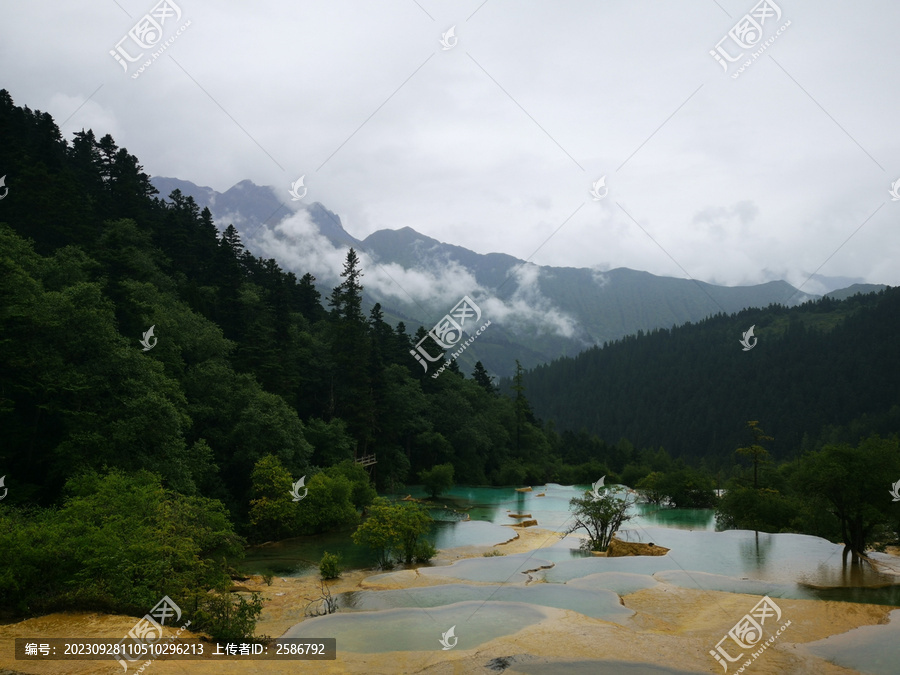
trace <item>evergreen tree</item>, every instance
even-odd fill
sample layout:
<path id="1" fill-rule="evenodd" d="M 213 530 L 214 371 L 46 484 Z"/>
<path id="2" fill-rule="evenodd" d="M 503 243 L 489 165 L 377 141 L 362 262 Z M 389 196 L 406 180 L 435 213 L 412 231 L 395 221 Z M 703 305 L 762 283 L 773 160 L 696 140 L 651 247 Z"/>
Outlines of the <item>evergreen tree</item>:
<path id="1" fill-rule="evenodd" d="M 494 378 L 490 375 L 484 367 L 481 361 L 477 361 L 472 375 L 473 380 L 489 393 L 493 394 L 497 391 L 493 382 Z"/>
<path id="2" fill-rule="evenodd" d="M 360 281 L 363 274 L 359 267 L 359 259 L 352 247 L 348 252 L 342 273 L 343 281 L 333 290 L 328 302 L 332 309 L 330 319 L 330 333 L 334 371 L 331 378 L 331 415 L 345 418 L 352 435 L 357 439 L 359 453 L 365 454 L 373 438 L 374 408 L 370 366 L 371 356 L 371 344 L 368 325 L 361 311 L 363 288 Z"/>

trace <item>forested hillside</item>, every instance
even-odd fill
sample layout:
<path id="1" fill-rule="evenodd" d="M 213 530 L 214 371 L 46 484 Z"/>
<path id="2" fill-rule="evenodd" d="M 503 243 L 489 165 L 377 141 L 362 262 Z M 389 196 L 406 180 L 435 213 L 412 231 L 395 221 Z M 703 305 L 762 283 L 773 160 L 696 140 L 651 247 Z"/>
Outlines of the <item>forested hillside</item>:
<path id="1" fill-rule="evenodd" d="M 353 249 L 347 251 L 340 283 L 323 299 L 310 274 L 285 273 L 274 259 L 257 258 L 245 250 L 234 226 L 217 227 L 208 211 L 177 191 L 160 199 L 136 158 L 109 137 L 82 130 L 68 143 L 48 115 L 15 106 L 8 93 L 0 90 L 0 160 L 6 187 L 0 206 L 0 473 L 0 614 L 31 614 L 69 608 L 142 613 L 165 593 L 186 600 L 203 629 L 224 636 L 233 617 L 259 615 L 260 605 L 227 599 L 235 560 L 247 543 L 356 526 L 376 492 L 414 483 L 516 484 L 624 482 L 658 503 L 700 507 L 715 504 L 714 484 L 730 478 L 724 522 L 841 536 L 839 516 L 823 520 L 810 509 L 799 463 L 766 466 L 767 448 L 782 457 L 831 442 L 854 444 L 875 431 L 891 437 L 809 453 L 823 463 L 818 491 L 821 501 L 838 493 L 840 476 L 862 456 L 884 481 L 897 470 L 898 355 L 893 343 L 900 325 L 900 291 L 812 303 L 790 310 L 777 306 L 634 337 L 525 373 L 520 364 L 504 396 L 479 362 L 469 378 L 453 364 L 435 379 L 409 354 L 426 329 L 388 325 L 377 304 L 366 317 L 361 310 L 365 274 Z M 859 552 L 886 528 L 886 506 L 877 503 L 878 528 L 866 526 L 852 536 Z M 738 336 L 755 323 L 758 346 L 742 353 Z M 299 476 L 307 480 L 302 507 L 289 495 Z M 375 456 L 368 469 L 353 460 Z M 706 458 L 692 467 L 683 458 Z M 544 421 L 532 412 L 532 396 Z M 871 499 L 888 500 L 880 489 Z"/>
<path id="2" fill-rule="evenodd" d="M 643 333 L 588 350 L 573 358 L 562 358 L 528 372 L 523 379 L 538 417 L 555 420 L 558 429 L 583 430 L 612 442 L 624 436 L 639 446 L 664 446 L 672 456 L 706 460 L 711 467 L 730 462 L 731 452 L 745 440 L 742 425 L 748 420 L 762 420 L 768 433 L 775 438 L 770 447 L 777 458 L 793 457 L 811 445 L 803 437 L 817 438 L 831 426 L 842 426 L 865 416 L 867 432 L 894 433 L 900 421 L 890 409 L 900 403 L 900 351 L 896 348 L 900 327 L 900 287 L 857 296 L 842 301 L 825 298 L 792 308 L 775 305 L 727 316 L 721 314 L 698 323 Z M 747 352 L 741 349 L 741 335 L 753 325 L 758 344 Z"/>
<path id="3" fill-rule="evenodd" d="M 246 543 L 353 527 L 376 494 L 371 484 L 395 491 L 437 465 L 450 465 L 456 482 L 481 484 L 589 480 L 605 467 L 565 465 L 560 438 L 540 427 L 521 390 L 515 397 L 501 396 L 483 367 L 466 379 L 454 364 L 434 380 L 409 353 L 425 329 L 410 337 L 404 325 L 387 325 L 377 304 L 366 317 L 360 309 L 365 271 L 350 248 L 337 286 L 323 299 L 310 276 L 283 272 L 276 261 L 247 253 L 234 226 L 217 228 L 208 210 L 176 191 L 160 199 L 138 161 L 109 136 L 82 130 L 67 143 L 49 115 L 15 106 L 7 91 L 0 91 L 0 166 L 6 178 L 0 210 L 0 472 L 4 482 L 0 515 L 0 615 L 76 607 L 142 614 L 164 593 L 187 600 L 204 629 L 226 635 L 230 618 L 258 614 L 259 607 L 210 599 L 208 588 L 228 589 L 233 561 Z M 291 484 L 303 477 L 309 494 L 302 504 L 291 500 Z M 364 456 L 377 460 L 366 468 L 353 461 Z"/>
<path id="4" fill-rule="evenodd" d="M 0 92 L 0 120 L 5 140 L 0 155 L 9 193 L 0 203 L 2 286 L 0 328 L 2 383 L 0 402 L 4 439 L 0 460 L 10 491 L 7 503 L 55 503 L 66 480 L 81 470 L 107 468 L 156 471 L 173 490 L 221 499 L 239 524 L 249 510 L 251 471 L 261 458 L 274 454 L 295 478 L 356 456 L 376 454 L 374 476 L 382 489 L 415 481 L 418 470 L 452 461 L 457 482 L 482 483 L 549 479 L 560 462 L 520 395 L 519 403 L 497 394 L 483 371 L 478 382 L 450 369 L 434 380 L 409 353 L 416 338 L 384 322 L 378 307 L 365 317 L 359 304 L 366 273 L 349 251 L 341 282 L 326 299 L 321 298 L 310 276 L 282 272 L 275 260 L 257 258 L 245 251 L 234 227 L 218 231 L 209 214 L 175 190 L 166 201 L 158 197 L 138 161 L 109 136 L 82 130 L 67 144 L 48 115 L 16 107 L 6 91 Z M 139 340 L 152 325 L 157 345 L 144 351 Z"/>

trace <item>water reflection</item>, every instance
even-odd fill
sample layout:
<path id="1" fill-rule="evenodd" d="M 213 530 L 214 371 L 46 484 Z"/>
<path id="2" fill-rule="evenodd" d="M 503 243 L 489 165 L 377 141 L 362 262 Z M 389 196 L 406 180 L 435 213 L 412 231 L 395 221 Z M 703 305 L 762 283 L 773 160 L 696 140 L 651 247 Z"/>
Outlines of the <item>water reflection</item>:
<path id="1" fill-rule="evenodd" d="M 646 504 L 633 505 L 634 517 L 617 535 L 627 541 L 651 542 L 671 549 L 667 556 L 617 559 L 595 558 L 578 550 L 578 540 L 571 536 L 560 541 L 549 535 L 546 547 L 532 554 L 556 568 L 532 575 L 557 583 L 602 572 L 625 572 L 650 575 L 667 571 L 694 571 L 742 580 L 791 585 L 791 596 L 900 605 L 900 588 L 893 577 L 880 572 L 867 563 L 855 565 L 842 558 L 842 546 L 809 535 L 735 531 L 715 532 L 714 512 L 709 509 L 669 509 Z M 438 549 L 475 545 L 491 546 L 516 536 L 509 513 L 530 513 L 540 527 L 562 531 L 570 523 L 569 500 L 584 493 L 590 486 L 565 486 L 551 484 L 534 487 L 533 492 L 517 492 L 511 488 L 457 486 L 432 505 L 445 521 L 435 523 L 431 537 Z M 323 551 L 341 554 L 345 567 L 370 568 L 376 563 L 368 551 L 351 543 L 350 531 L 312 537 L 301 537 L 250 550 L 243 566 L 248 572 L 287 575 L 314 574 Z M 476 559 L 453 569 L 462 579 L 489 582 L 504 581 L 503 573 L 522 580 L 524 576 L 504 569 L 521 561 L 490 565 L 494 559 Z M 894 557 L 872 552 L 872 560 L 897 563 Z M 412 488 L 412 497 L 425 498 L 423 490 Z M 461 523 L 459 514 L 468 514 L 470 520 Z"/>
<path id="2" fill-rule="evenodd" d="M 755 531 L 752 538 L 742 541 L 739 547 L 741 558 L 747 561 L 753 560 L 755 569 L 761 573 L 765 570 L 767 557 L 770 554 L 773 543 L 772 535 L 768 533 L 762 533 Z"/>

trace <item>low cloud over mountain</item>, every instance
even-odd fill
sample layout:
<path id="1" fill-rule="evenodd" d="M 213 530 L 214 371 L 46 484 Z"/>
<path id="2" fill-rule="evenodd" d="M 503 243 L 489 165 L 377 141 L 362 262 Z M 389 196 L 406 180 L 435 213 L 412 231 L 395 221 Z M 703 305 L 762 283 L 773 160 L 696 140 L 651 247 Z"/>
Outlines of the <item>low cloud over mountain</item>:
<path id="1" fill-rule="evenodd" d="M 678 325 L 720 312 L 732 312 L 773 303 L 795 305 L 813 297 L 780 280 L 752 286 L 725 287 L 689 279 L 662 277 L 625 268 L 567 268 L 538 266 L 502 253 L 481 254 L 425 236 L 408 227 L 397 230 L 380 230 L 361 241 L 346 232 L 339 216 L 320 204 L 291 203 L 281 200 L 273 189 L 242 181 L 223 194 L 178 179 L 154 178 L 153 182 L 165 196 L 175 188 L 193 197 L 201 208 L 208 205 L 220 230 L 232 223 L 240 231 L 246 247 L 256 255 L 276 259 L 282 267 L 299 274 L 312 273 L 325 296 L 338 282 L 348 247 L 354 247 L 361 259 L 366 298 L 370 306 L 380 301 L 388 319 L 405 321 L 411 334 L 420 325 L 429 328 L 465 295 L 473 299 L 493 325 L 465 355 L 464 363 L 480 358 L 495 374 L 508 375 L 518 358 L 526 367 L 644 330 Z M 859 280 L 839 279 L 832 289 L 828 277 L 817 277 L 817 282 L 831 291 Z M 743 222 L 754 217 L 753 205 L 745 204 L 732 215 Z"/>

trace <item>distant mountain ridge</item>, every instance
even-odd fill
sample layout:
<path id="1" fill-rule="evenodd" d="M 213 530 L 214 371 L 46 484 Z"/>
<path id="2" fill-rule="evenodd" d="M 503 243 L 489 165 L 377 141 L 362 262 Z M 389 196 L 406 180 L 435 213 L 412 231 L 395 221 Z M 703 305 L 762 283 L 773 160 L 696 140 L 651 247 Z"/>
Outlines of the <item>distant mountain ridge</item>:
<path id="1" fill-rule="evenodd" d="M 749 286 L 727 287 L 688 279 L 670 278 L 622 267 L 606 271 L 584 268 L 537 266 L 526 281 L 514 275 L 525 263 L 505 253 L 482 254 L 429 237 L 409 228 L 378 230 L 361 241 L 345 231 L 338 216 L 319 203 L 289 202 L 287 191 L 281 200 L 274 189 L 244 180 L 223 193 L 179 179 L 158 177 L 151 180 L 164 197 L 175 189 L 193 197 L 200 208 L 209 207 L 220 230 L 233 223 L 248 249 L 259 255 L 259 235 L 296 211 L 304 210 L 322 235 L 338 248 L 351 246 L 365 252 L 381 265 L 396 264 L 407 270 L 435 271 L 459 265 L 475 278 L 478 289 L 461 289 L 478 303 L 484 294 L 501 299 L 509 310 L 503 320 L 492 320 L 492 326 L 460 359 L 465 371 L 479 358 L 492 373 L 505 377 L 513 373 L 516 358 L 527 368 L 641 331 L 680 325 L 722 312 L 729 314 L 749 308 L 780 304 L 792 306 L 821 296 L 804 293 L 782 280 Z M 403 320 L 412 334 L 420 324 L 429 329 L 450 307 L 445 302 L 419 303 L 384 294 L 364 281 L 368 306 L 381 302 L 387 321 Z M 834 299 L 882 289 L 882 285 L 858 284 L 829 292 Z M 339 270 L 331 270 L 332 278 L 317 273 L 324 294 L 337 282 Z M 278 263 L 300 275 L 311 270 L 290 268 L 285 255 Z"/>
<path id="2" fill-rule="evenodd" d="M 759 420 L 773 440 L 765 444 L 768 451 L 782 459 L 803 448 L 804 433 L 816 438 L 829 425 L 840 427 L 868 414 L 859 424 L 876 424 L 884 414 L 896 420 L 900 414 L 900 355 L 893 344 L 900 326 L 900 288 L 887 288 L 878 292 L 840 300 L 828 297 L 799 307 L 750 308 L 730 317 L 715 316 L 698 323 L 631 336 L 600 349 L 595 348 L 536 367 L 524 374 L 524 387 L 537 417 L 553 421 L 557 430 L 593 434 L 611 444 L 624 437 L 642 449 L 665 447 L 673 456 L 721 459 L 747 443 L 746 421 Z M 739 339 L 751 325 L 756 329 L 750 350 L 744 349 Z M 509 379 L 500 382 L 504 391 L 510 391 Z"/>

